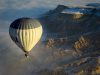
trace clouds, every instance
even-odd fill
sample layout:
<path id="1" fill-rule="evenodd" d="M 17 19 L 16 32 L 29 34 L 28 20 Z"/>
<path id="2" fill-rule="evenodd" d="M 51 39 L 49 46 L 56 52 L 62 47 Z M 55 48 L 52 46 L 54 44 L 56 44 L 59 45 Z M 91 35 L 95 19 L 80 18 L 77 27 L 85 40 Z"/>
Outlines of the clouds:
<path id="1" fill-rule="evenodd" d="M 47 54 L 46 52 L 45 54 L 46 50 L 44 53 L 45 48 L 48 52 L 50 50 L 48 50 L 40 44 L 38 42 L 38 45 L 34 47 L 35 48 L 31 51 L 30 56 L 30 58 L 28 59 L 25 58 L 24 53 L 19 47 L 16 47 L 18 46 L 14 44 L 10 38 L 9 34 L 4 34 L 6 35 L 0 36 L 0 61 L 1 59 L 0 64 L 0 75 L 33 75 L 32 72 L 36 70 L 38 70 L 46 65 L 44 63 L 45 57 L 49 56 Z"/>
<path id="2" fill-rule="evenodd" d="M 0 3 L 0 9 L 20 9 L 18 10 L 25 9 L 30 9 L 38 7 L 53 7 L 60 3 L 64 2 L 62 1 L 67 1 L 65 0 L 1 0 Z"/>
<path id="3" fill-rule="evenodd" d="M 46 12 L 51 9 L 55 9 L 53 8 L 57 7 L 57 5 L 61 4 L 71 6 L 76 6 L 85 5 L 92 2 L 92 3 L 95 2 L 100 2 L 100 0 L 94 0 L 96 1 L 92 0 L 0 0 L 0 26 L 5 25 L 2 27 L 6 26 L 8 21 L 10 22 L 8 24 L 12 22 L 14 20 L 21 17 L 30 17 L 34 18 L 38 17 L 42 14 Z"/>
<path id="4" fill-rule="evenodd" d="M 46 7 L 53 8 L 57 6 L 58 4 L 71 5 L 83 5 L 89 2 L 94 2 L 92 1 L 97 2 L 99 2 L 99 0 L 94 0 L 96 1 L 93 0 L 89 1 L 91 0 L 86 1 L 88 0 L 1 0 L 0 3 L 0 9 L 15 9 L 19 10 L 24 9 L 30 9 L 38 7 Z"/>
<path id="5" fill-rule="evenodd" d="M 57 5 L 61 3 L 63 3 L 67 0 L 1 0 L 0 3 L 0 9 L 15 9 L 19 10 L 24 9 L 30 9 L 38 7 L 48 7 L 52 8 Z"/>
<path id="6" fill-rule="evenodd" d="M 46 12 L 47 10 L 54 9 L 56 6 L 57 8 L 57 5 L 61 4 L 69 6 L 76 6 L 85 5 L 92 2 L 92 3 L 95 2 L 100 2 L 99 0 L 94 0 L 96 1 L 93 0 L 89 1 L 91 0 L 86 1 L 88 0 L 0 0 L 0 19 L 9 19 L 10 18 L 15 19 L 19 17 L 19 16 L 22 17 L 26 15 L 27 16 L 34 16 L 32 17 L 36 16 L 35 17 L 41 14 L 42 13 Z"/>
<path id="7" fill-rule="evenodd" d="M 44 7 L 48 5 L 52 6 L 51 5 L 50 3 L 52 3 L 50 1 L 36 0 L 7 0 L 9 1 L 5 0 L 1 0 L 0 3 L 0 9 L 19 9 L 17 10 L 26 9 L 33 9 L 31 8 L 40 7 L 38 6 L 43 7 Z"/>
<path id="8" fill-rule="evenodd" d="M 0 34 L 3 33 L 7 32 L 5 33 L 7 33 L 9 28 L 10 21 L 0 20 Z"/>

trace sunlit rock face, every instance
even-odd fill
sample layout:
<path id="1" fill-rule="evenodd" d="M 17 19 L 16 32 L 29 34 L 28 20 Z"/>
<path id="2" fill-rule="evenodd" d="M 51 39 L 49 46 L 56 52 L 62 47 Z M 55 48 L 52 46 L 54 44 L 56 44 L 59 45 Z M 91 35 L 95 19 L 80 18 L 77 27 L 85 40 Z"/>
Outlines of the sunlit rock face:
<path id="1" fill-rule="evenodd" d="M 53 45 L 56 45 L 61 43 L 63 46 L 62 42 L 64 43 L 71 42 L 69 43 L 74 42 L 83 35 L 86 34 L 98 31 L 100 30 L 100 25 L 99 27 L 100 23 L 99 21 L 100 19 L 100 15 L 99 17 L 100 12 L 99 11 L 100 9 L 99 8 L 85 7 L 70 7 L 62 5 L 58 5 L 58 7 L 53 10 L 51 10 L 45 14 L 44 15 L 44 16 L 39 19 L 43 22 L 43 24 L 45 31 L 45 33 L 44 31 L 46 38 L 44 39 L 48 41 L 45 42 L 47 43 L 45 44 L 53 47 Z M 98 12 L 99 14 L 97 14 Z M 57 41 L 58 40 L 60 41 Z"/>
<path id="2" fill-rule="evenodd" d="M 44 74 L 45 75 L 49 74 L 52 75 L 93 75 L 100 74 L 100 53 L 100 21 L 100 8 L 98 7 L 93 7 L 89 6 L 85 7 L 71 7 L 60 5 L 58 7 L 53 10 L 51 10 L 45 14 L 40 18 L 40 20 L 43 24 L 44 28 L 46 28 L 45 32 L 45 37 L 46 37 L 44 41 L 43 42 L 44 46 L 48 49 L 51 49 L 51 54 L 53 55 L 50 55 L 47 57 L 45 62 L 48 63 L 52 63 L 52 65 L 50 65 L 50 67 L 43 70 L 43 69 L 37 72 L 39 73 L 36 74 L 40 75 Z"/>
<path id="3" fill-rule="evenodd" d="M 99 40 L 100 36 L 100 32 L 90 32 L 92 33 L 85 34 L 80 37 L 78 41 L 76 41 L 74 46 L 76 50 L 80 52 L 79 54 L 81 54 L 82 51 L 82 55 L 88 54 L 89 55 L 93 55 L 93 53 L 95 57 L 97 54 L 97 57 L 99 53 L 100 55 L 99 50 L 100 52 L 100 45 L 99 47 L 100 43 L 100 38 Z"/>
<path id="4" fill-rule="evenodd" d="M 42 17 L 42 20 L 46 21 L 45 22 L 45 27 L 46 27 L 48 31 L 55 33 L 59 32 L 60 33 L 67 33 L 67 35 L 71 35 L 78 34 L 84 32 L 95 30 L 97 29 L 92 27 L 94 26 L 97 27 L 98 23 L 97 23 L 99 19 L 98 15 L 95 14 L 99 11 L 94 8 L 90 8 L 76 7 L 67 7 L 65 8 L 64 6 L 63 10 L 58 6 L 56 9 L 52 10 L 44 15 L 44 17 Z M 57 10 L 58 9 L 60 10 Z"/>

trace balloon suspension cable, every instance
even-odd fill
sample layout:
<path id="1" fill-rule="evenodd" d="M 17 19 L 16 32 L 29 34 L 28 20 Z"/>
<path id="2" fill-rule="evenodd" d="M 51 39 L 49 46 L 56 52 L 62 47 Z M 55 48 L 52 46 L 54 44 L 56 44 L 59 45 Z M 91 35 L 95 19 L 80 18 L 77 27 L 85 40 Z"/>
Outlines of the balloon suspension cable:
<path id="1" fill-rule="evenodd" d="M 29 58 L 29 53 L 27 52 L 25 52 L 25 57 L 28 58 Z"/>

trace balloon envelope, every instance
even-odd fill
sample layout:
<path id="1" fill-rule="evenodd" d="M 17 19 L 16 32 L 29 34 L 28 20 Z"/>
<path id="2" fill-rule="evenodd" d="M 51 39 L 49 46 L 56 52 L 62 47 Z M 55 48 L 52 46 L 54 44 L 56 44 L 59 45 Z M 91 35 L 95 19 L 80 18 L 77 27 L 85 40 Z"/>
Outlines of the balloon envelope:
<path id="1" fill-rule="evenodd" d="M 37 43 L 40 39 L 42 35 L 43 30 L 42 32 L 42 25 L 39 23 L 40 22 L 34 19 L 28 18 L 21 18 L 16 20 L 10 25 L 9 32 L 10 36 L 13 41 L 25 52 L 28 52 L 32 50 L 32 49 Z"/>

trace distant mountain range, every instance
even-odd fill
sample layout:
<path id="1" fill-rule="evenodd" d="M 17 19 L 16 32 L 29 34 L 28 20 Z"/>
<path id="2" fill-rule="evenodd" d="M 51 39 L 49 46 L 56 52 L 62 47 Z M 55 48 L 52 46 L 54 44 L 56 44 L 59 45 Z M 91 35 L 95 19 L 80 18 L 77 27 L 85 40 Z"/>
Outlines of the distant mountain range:
<path id="1" fill-rule="evenodd" d="M 62 34 L 67 34 L 64 36 L 70 36 L 78 34 L 82 35 L 80 34 L 89 32 L 93 31 L 95 31 L 99 30 L 100 27 L 99 26 L 100 22 L 99 24 L 100 15 L 100 11 L 99 7 L 93 7 L 87 6 L 89 7 L 85 6 L 87 7 L 70 7 L 62 5 L 58 5 L 57 8 L 56 8 L 53 10 L 51 10 L 44 14 L 40 19 L 42 21 L 44 29 L 44 32 L 48 32 L 44 34 L 48 35 L 50 37 L 48 34 L 52 35 L 54 34 L 58 34 L 62 36 Z"/>
<path id="2" fill-rule="evenodd" d="M 62 5 L 58 5 L 54 10 L 51 10 L 46 13 L 41 17 L 39 18 L 42 24 L 44 29 L 44 34 L 42 35 L 46 37 L 44 39 L 43 41 L 43 45 L 44 43 L 45 47 L 52 49 L 52 55 L 48 57 L 46 62 L 50 63 L 48 64 L 52 63 L 52 64 L 49 68 L 42 70 L 38 71 L 37 75 L 99 75 L 100 73 L 100 5 L 94 4 L 88 4 L 87 6 L 81 7 L 70 7 Z M 55 63 L 57 65 L 52 65 Z"/>

